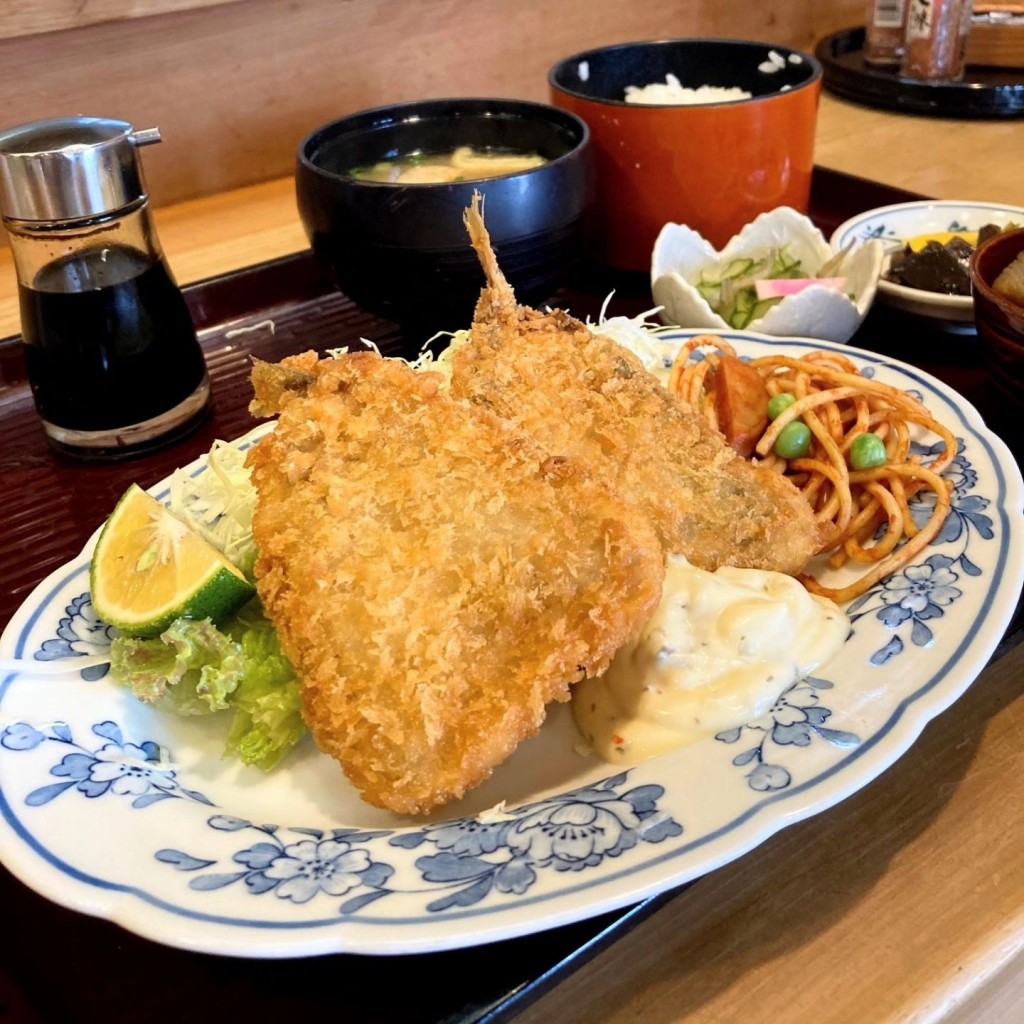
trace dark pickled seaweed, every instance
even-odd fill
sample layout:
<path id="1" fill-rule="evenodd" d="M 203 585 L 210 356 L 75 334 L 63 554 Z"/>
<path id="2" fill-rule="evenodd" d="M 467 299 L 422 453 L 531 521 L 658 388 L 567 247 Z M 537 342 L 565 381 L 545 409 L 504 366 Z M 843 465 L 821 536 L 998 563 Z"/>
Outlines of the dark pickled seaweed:
<path id="1" fill-rule="evenodd" d="M 991 238 L 1001 233 L 1005 230 L 1011 230 L 1018 226 L 1012 223 L 1003 228 L 994 224 L 988 224 L 979 229 L 977 245 L 979 246 Z"/>
<path id="2" fill-rule="evenodd" d="M 884 274 L 885 279 L 895 283 L 922 290 L 953 295 L 969 296 L 971 292 L 969 265 L 975 246 L 960 236 L 954 236 L 944 243 L 934 240 L 929 241 L 920 249 L 915 252 L 910 243 L 901 251 L 892 257 L 888 270 Z M 1013 228 L 1013 223 L 1004 227 L 988 223 L 978 231 L 978 245 L 1006 230 Z"/>
<path id="3" fill-rule="evenodd" d="M 954 295 L 969 295 L 971 290 L 969 263 L 972 247 L 961 239 L 956 238 L 944 245 L 934 240 L 916 253 L 909 247 L 892 258 L 887 276 L 889 280 L 917 289 Z M 962 251 L 966 247 L 966 256 Z"/>

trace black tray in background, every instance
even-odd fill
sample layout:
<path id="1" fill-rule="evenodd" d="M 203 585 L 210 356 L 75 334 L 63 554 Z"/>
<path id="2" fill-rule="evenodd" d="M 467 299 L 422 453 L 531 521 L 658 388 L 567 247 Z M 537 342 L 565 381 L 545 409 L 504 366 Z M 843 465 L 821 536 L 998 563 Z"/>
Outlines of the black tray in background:
<path id="1" fill-rule="evenodd" d="M 864 56 L 865 29 L 861 27 L 840 31 L 821 39 L 814 53 L 823 66 L 825 88 L 840 97 L 870 106 L 904 113 L 963 119 L 1000 119 L 1024 116 L 1024 72 L 1013 69 L 968 66 L 961 82 L 928 82 L 901 77 L 896 69 L 880 68 L 866 63 Z"/>

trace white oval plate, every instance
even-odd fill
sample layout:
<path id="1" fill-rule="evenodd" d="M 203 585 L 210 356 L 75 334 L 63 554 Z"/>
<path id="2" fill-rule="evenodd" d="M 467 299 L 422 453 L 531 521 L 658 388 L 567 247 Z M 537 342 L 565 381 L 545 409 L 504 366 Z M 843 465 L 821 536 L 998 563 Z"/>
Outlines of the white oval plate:
<path id="1" fill-rule="evenodd" d="M 560 925 L 629 904 L 701 875 L 753 849 L 782 827 L 830 807 L 871 781 L 912 744 L 927 722 L 960 696 L 985 665 L 1012 616 L 1024 572 L 1021 474 L 1004 445 L 986 430 L 974 408 L 933 378 L 887 358 L 820 342 L 724 332 L 742 354 L 834 348 L 879 378 L 917 392 L 962 441 L 953 469 L 953 509 L 939 540 L 916 561 L 849 607 L 854 632 L 838 657 L 818 675 L 787 690 L 762 719 L 619 773 L 578 751 L 568 708 L 556 707 L 545 727 L 468 799 L 426 822 L 398 818 L 361 804 L 335 764 L 306 743 L 270 777 L 219 759 L 225 727 L 214 719 L 174 719 L 142 706 L 94 669 L 60 677 L 11 673 L 0 679 L 0 856 L 11 871 L 43 896 L 169 945 L 221 954 L 276 958 L 343 951 L 394 955 L 484 943 Z M 108 630 L 93 615 L 88 592 L 88 549 L 37 587 L 0 638 L 0 656 L 43 660 L 103 652 Z M 670 334 L 670 349 L 698 331 Z"/>
<path id="2" fill-rule="evenodd" d="M 840 248 L 852 241 L 879 239 L 886 245 L 887 253 L 882 272 L 886 272 L 892 254 L 902 248 L 907 240 L 925 234 L 961 230 L 976 231 L 990 222 L 1003 226 L 1012 222 L 1024 226 L 1024 208 L 994 204 L 956 201 L 922 200 L 881 207 L 859 214 L 840 225 L 830 238 L 832 248 Z M 889 281 L 883 275 L 878 282 L 877 295 L 881 301 L 914 314 L 928 318 L 949 330 L 968 332 L 974 331 L 973 299 L 969 296 L 946 295 L 912 288 Z"/>

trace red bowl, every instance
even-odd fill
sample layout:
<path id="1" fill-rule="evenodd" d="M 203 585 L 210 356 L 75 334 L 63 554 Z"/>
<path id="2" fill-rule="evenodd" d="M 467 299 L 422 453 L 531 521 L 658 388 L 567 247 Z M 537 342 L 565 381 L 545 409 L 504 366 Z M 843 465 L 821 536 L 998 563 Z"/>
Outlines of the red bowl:
<path id="1" fill-rule="evenodd" d="M 620 269 L 649 271 L 653 242 L 666 222 L 687 224 L 719 248 L 756 215 L 782 205 L 807 212 L 810 191 L 817 110 L 821 85 L 821 67 L 812 56 L 785 47 L 739 40 L 683 39 L 630 43 L 579 53 L 557 64 L 548 75 L 552 103 L 579 116 L 589 125 L 597 180 L 597 195 L 591 227 L 593 248 L 601 261 Z M 624 102 L 625 86 L 663 83 L 670 72 L 686 87 L 738 87 L 752 94 L 751 99 L 695 105 L 643 105 Z"/>
<path id="2" fill-rule="evenodd" d="M 1024 305 L 994 290 L 992 286 L 1000 272 L 1024 251 L 1024 229 L 1002 232 L 976 248 L 971 260 L 971 275 L 973 288 L 975 321 L 989 373 L 995 386 L 1014 402 L 1024 404 Z"/>

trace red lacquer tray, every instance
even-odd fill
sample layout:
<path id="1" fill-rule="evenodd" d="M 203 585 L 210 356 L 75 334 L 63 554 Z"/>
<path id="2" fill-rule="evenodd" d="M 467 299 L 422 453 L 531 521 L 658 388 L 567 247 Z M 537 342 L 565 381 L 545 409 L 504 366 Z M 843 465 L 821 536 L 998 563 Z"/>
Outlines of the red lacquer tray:
<path id="1" fill-rule="evenodd" d="M 671 891 L 635 907 L 553 931 L 474 949 L 383 959 L 342 955 L 295 961 L 262 962 L 207 956 L 159 946 L 103 921 L 70 912 L 43 899 L 1 871 L 0 902 L 7 936 L 17 936 L 0 971 L 0 1000 L 18 1020 L 129 1021 L 300 1019 L 327 1012 L 367 1024 L 507 1021 L 551 986 L 675 896 Z M 46 444 L 30 395 L 18 338 L 0 341 L 0 485 L 5 510 L 0 565 L 0 626 L 6 622 L 38 581 L 77 553 L 132 481 L 147 487 L 207 450 L 215 438 L 235 438 L 255 425 L 247 411 L 251 358 L 275 359 L 311 348 L 321 351 L 372 339 L 385 354 L 407 353 L 420 339 L 404 338 L 396 325 L 368 315 L 338 293 L 307 251 L 188 287 L 186 293 L 204 348 L 214 387 L 213 414 L 198 432 L 169 450 L 120 464 L 78 464 L 55 455 Z M 939 334 L 904 314 L 877 306 L 852 343 L 914 363 L 943 379 L 974 403 L 1022 458 L 1013 415 L 992 401 L 974 339 Z M 815 175 L 811 214 L 827 235 L 850 215 L 870 208 L 915 198 L 912 194 L 821 169 Z M 644 276 L 623 277 L 592 270 L 551 300 L 579 316 L 596 316 L 608 291 L 617 290 L 611 314 L 634 314 L 652 306 L 648 283 Z M 1019 612 L 999 652 L 1013 646 L 1022 635 Z"/>

